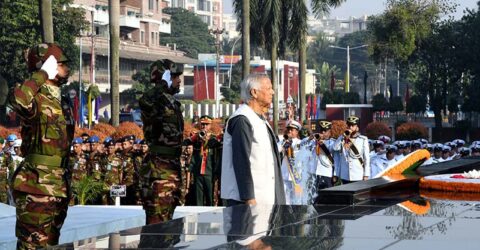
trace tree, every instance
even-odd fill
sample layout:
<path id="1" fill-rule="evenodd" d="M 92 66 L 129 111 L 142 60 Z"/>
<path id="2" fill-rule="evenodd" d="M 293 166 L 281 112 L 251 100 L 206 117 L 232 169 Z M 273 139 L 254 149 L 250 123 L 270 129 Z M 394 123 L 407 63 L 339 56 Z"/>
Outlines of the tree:
<path id="1" fill-rule="evenodd" d="M 413 95 L 409 100 L 407 103 L 406 108 L 406 112 L 410 114 L 412 113 L 416 114 L 425 112 L 426 110 L 426 105 L 427 103 L 426 98 L 423 97 L 419 95 Z"/>
<path id="2" fill-rule="evenodd" d="M 345 94 L 344 92 L 343 103 L 348 104 L 360 104 L 360 97 L 358 93 L 354 92 L 346 92 Z"/>
<path id="3" fill-rule="evenodd" d="M 393 96 L 389 104 L 388 111 L 394 113 L 396 113 L 400 111 L 403 111 L 404 109 L 402 98 L 403 97 L 397 96 Z"/>
<path id="4" fill-rule="evenodd" d="M 19 0 L 15 1 L 11 0 L 5 0 L 0 5 L 0 23 L 2 23 L 0 30 L 0 66 L 0 74 L 6 79 L 10 86 L 16 83 L 22 82 L 29 75 L 26 69 L 25 54 L 26 50 L 34 45 L 42 42 L 42 36 L 40 22 L 38 18 L 39 8 L 38 1 Z M 78 57 L 79 52 L 78 48 L 75 44 L 75 40 L 80 34 L 81 30 L 88 29 L 88 24 L 85 20 L 85 14 L 83 9 L 68 7 L 64 9 L 63 7 L 71 4 L 74 0 L 57 0 L 52 3 L 53 12 L 54 34 L 54 41 L 61 46 L 68 58 L 70 58 L 69 66 L 72 72 L 78 68 L 78 60 L 73 60 Z"/>
<path id="5" fill-rule="evenodd" d="M 375 112 L 379 112 L 388 110 L 388 102 L 386 98 L 385 98 L 383 94 L 377 94 L 373 96 L 372 101 L 373 111 Z"/>
<path id="6" fill-rule="evenodd" d="M 175 43 L 178 49 L 186 52 L 189 57 L 197 58 L 199 53 L 211 53 L 215 52 L 215 40 L 213 36 L 209 34 L 208 25 L 203 22 L 197 15 L 183 8 L 166 8 L 162 10 L 162 12 L 171 15 L 171 34 L 165 35 L 161 38 L 161 43 L 165 45 Z"/>
<path id="7" fill-rule="evenodd" d="M 340 70 L 336 67 L 336 65 L 331 66 L 331 65 L 325 62 L 320 66 L 322 67 L 316 67 L 316 71 L 319 75 L 318 76 L 320 83 L 319 90 L 315 91 L 318 92 L 323 93 L 329 90 L 330 88 L 331 75 L 338 75 Z"/>
<path id="8" fill-rule="evenodd" d="M 420 44 L 431 34 L 433 26 L 440 18 L 442 13 L 447 13 L 449 8 L 448 0 L 431 1 L 403 0 L 387 0 L 387 10 L 381 15 L 372 17 L 367 30 L 371 33 L 371 38 L 369 50 L 373 59 L 378 63 L 385 61 L 387 58 L 392 59 L 399 65 L 407 63 L 409 58 L 419 44 Z"/>

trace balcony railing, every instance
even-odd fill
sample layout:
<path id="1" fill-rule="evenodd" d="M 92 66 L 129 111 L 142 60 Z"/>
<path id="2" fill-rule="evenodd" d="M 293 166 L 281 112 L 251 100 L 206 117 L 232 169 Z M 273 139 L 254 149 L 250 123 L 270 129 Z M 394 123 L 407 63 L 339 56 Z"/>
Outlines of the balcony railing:
<path id="1" fill-rule="evenodd" d="M 140 28 L 140 19 L 134 16 L 122 15 L 124 16 L 120 16 L 120 20 L 119 25 L 124 27 L 128 27 L 138 29 Z"/>

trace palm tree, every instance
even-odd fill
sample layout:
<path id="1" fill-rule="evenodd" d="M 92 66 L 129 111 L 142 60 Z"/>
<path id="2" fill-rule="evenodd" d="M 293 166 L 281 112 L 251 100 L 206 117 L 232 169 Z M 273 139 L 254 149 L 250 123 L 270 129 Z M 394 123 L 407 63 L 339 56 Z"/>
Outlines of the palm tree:
<path id="1" fill-rule="evenodd" d="M 249 26 L 249 32 L 255 34 L 250 41 L 254 44 L 264 48 L 270 52 L 271 60 L 271 78 L 273 89 L 275 93 L 273 100 L 273 114 L 274 118 L 273 125 L 274 132 L 278 133 L 278 95 L 277 90 L 278 86 L 276 72 L 276 63 L 278 55 L 278 47 L 280 35 L 279 29 L 280 25 L 280 13 L 282 0 L 247 0 L 250 1 L 249 20 L 256 25 Z M 245 21 L 244 16 L 245 10 L 242 5 L 246 0 L 236 0 L 234 3 L 234 10 L 237 16 L 242 16 L 242 22 Z M 244 35 L 249 24 L 241 23 L 239 28 Z M 245 56 L 241 59 L 245 61 Z"/>
<path id="2" fill-rule="evenodd" d="M 300 91 L 301 100 L 300 105 L 300 116 L 302 121 L 305 121 L 306 109 L 305 97 L 306 95 L 306 50 L 307 48 L 306 41 L 308 29 L 307 25 L 308 15 L 308 11 L 306 7 L 305 1 L 293 1 L 297 4 L 292 9 L 292 27 L 297 27 L 299 33 L 297 41 L 292 42 L 292 48 L 298 49 L 299 65 L 299 70 L 300 82 L 301 86 Z M 336 8 L 346 0 L 311 0 L 311 6 L 313 14 L 317 17 L 319 17 L 329 13 L 332 8 Z"/>

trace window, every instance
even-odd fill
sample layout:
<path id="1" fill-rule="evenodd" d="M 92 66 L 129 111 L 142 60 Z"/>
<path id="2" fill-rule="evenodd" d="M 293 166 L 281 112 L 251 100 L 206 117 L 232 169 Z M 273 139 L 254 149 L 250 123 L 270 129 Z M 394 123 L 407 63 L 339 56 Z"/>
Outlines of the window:
<path id="1" fill-rule="evenodd" d="M 140 42 L 143 43 L 145 42 L 145 38 L 144 35 L 145 37 L 145 32 L 143 31 L 141 31 L 140 34 Z"/>
<path id="2" fill-rule="evenodd" d="M 350 23 L 342 22 L 344 23 L 340 23 L 340 28 L 345 30 L 346 29 L 350 29 Z"/>
<path id="3" fill-rule="evenodd" d="M 151 39 L 150 44 L 154 44 L 155 42 L 154 43 L 155 39 L 155 35 L 154 32 L 151 32 Z"/>
<path id="4" fill-rule="evenodd" d="M 156 0 L 156 12 L 159 13 L 159 2 L 160 1 Z"/>
<path id="5" fill-rule="evenodd" d="M 148 8 L 149 10 L 153 10 L 154 8 L 153 0 L 149 0 L 148 4 Z"/>

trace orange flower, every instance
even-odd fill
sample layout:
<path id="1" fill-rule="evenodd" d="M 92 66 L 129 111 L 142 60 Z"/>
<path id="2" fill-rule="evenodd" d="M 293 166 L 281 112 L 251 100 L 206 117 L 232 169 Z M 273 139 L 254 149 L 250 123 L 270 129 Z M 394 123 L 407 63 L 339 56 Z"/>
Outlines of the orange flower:
<path id="1" fill-rule="evenodd" d="M 476 183 L 456 182 L 445 181 L 437 180 L 433 180 L 422 178 L 421 177 L 419 184 L 419 185 L 421 189 L 430 190 L 442 191 L 458 193 L 466 192 L 469 193 L 480 193 L 480 184 Z"/>
<path id="2" fill-rule="evenodd" d="M 412 152 L 408 155 L 391 167 L 378 174 L 377 176 L 388 176 L 398 174 L 404 174 L 407 172 L 413 172 L 418 167 L 426 160 L 430 158 L 430 154 L 428 150 L 423 149 Z"/>
<path id="3" fill-rule="evenodd" d="M 411 201 L 406 201 L 399 204 L 398 205 L 403 208 L 417 215 L 423 215 L 427 213 L 430 209 L 430 204 L 427 200 L 425 205 L 418 204 Z"/>

